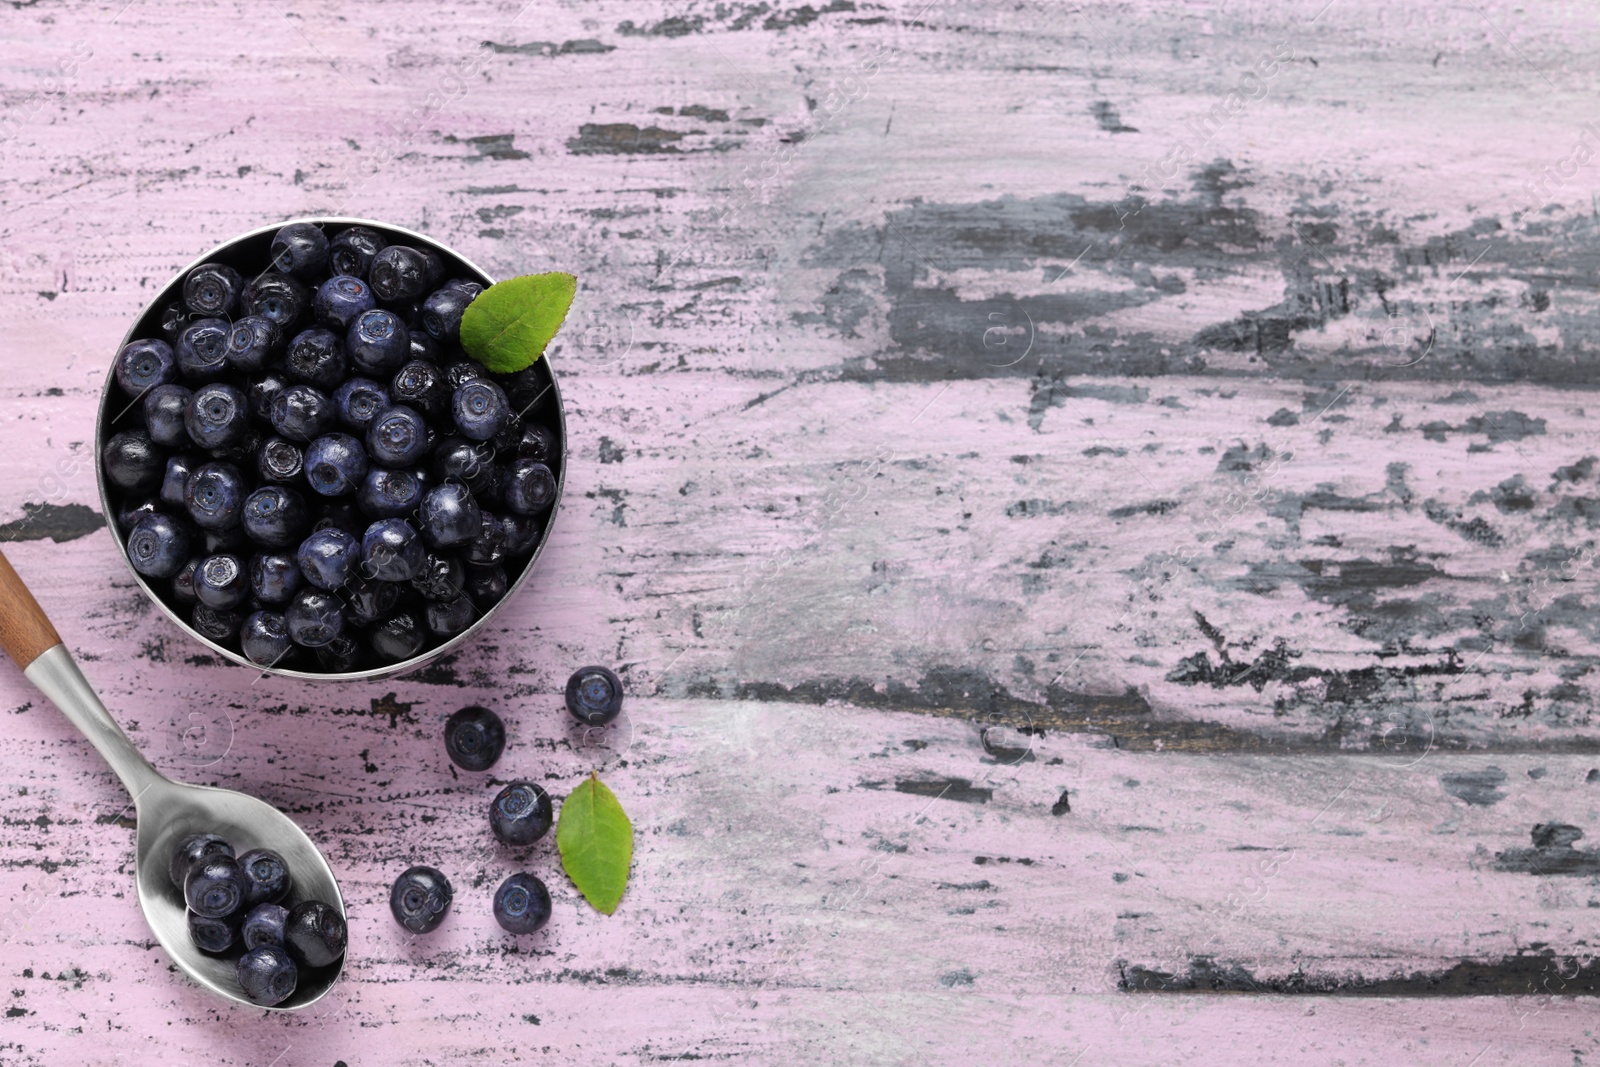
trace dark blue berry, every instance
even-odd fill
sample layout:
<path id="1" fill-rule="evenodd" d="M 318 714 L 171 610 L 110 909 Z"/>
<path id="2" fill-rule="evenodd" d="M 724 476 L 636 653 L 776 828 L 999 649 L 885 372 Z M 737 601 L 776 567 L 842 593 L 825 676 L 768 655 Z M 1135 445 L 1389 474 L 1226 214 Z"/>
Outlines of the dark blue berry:
<path id="1" fill-rule="evenodd" d="M 131 506 L 125 506 L 119 509 L 117 516 L 117 526 L 126 533 L 131 531 L 141 521 L 148 516 L 163 513 L 160 500 L 156 498 L 150 498 Z"/>
<path id="2" fill-rule="evenodd" d="M 488 380 L 488 375 L 483 365 L 469 359 L 458 359 L 443 367 L 443 374 L 452 394 L 467 382 L 473 381 Z"/>
<path id="3" fill-rule="evenodd" d="M 244 563 L 238 556 L 230 554 L 218 554 L 203 558 L 195 576 L 195 590 L 201 604 L 217 610 L 228 610 L 242 605 L 250 593 Z"/>
<path id="4" fill-rule="evenodd" d="M 481 509 L 466 486 L 456 482 L 446 482 L 428 490 L 424 495 L 418 513 L 422 532 L 430 547 L 438 548 L 463 544 L 482 534 Z"/>
<path id="5" fill-rule="evenodd" d="M 252 557 L 249 566 L 249 577 L 253 596 L 264 604 L 279 606 L 287 604 L 304 585 L 304 577 L 294 556 L 286 553 L 264 553 Z"/>
<path id="6" fill-rule="evenodd" d="M 190 867 L 195 861 L 215 855 L 234 857 L 234 849 L 225 839 L 213 833 L 197 833 L 186 836 L 172 853 L 169 862 L 169 877 L 174 887 L 181 892 L 184 887 L 185 878 Z"/>
<path id="7" fill-rule="evenodd" d="M 367 277 L 379 299 L 387 303 L 396 303 L 419 300 L 429 287 L 430 264 L 422 252 L 408 246 L 390 245 L 377 253 L 371 263 Z"/>
<path id="8" fill-rule="evenodd" d="M 507 558 L 521 556 L 531 551 L 537 543 L 543 530 L 542 522 L 538 518 L 508 513 L 499 517 L 503 536 L 504 553 Z"/>
<path id="9" fill-rule="evenodd" d="M 466 581 L 462 564 L 454 554 L 440 553 L 428 553 L 411 582 L 412 587 L 424 598 L 431 601 L 453 601 L 463 594 Z"/>
<path id="10" fill-rule="evenodd" d="M 191 942 L 202 951 L 211 954 L 224 954 L 237 943 L 240 927 L 238 916 L 209 917 L 190 910 L 187 914 L 187 924 Z"/>
<path id="11" fill-rule="evenodd" d="M 557 495 L 557 484 L 553 473 L 544 463 L 526 458 L 519 458 L 509 464 L 501 484 L 502 495 L 507 508 L 513 512 L 524 515 L 533 515 L 541 513 L 550 507 Z"/>
<path id="12" fill-rule="evenodd" d="M 499 517 L 486 510 L 480 510 L 480 534 L 460 547 L 461 556 L 466 563 L 478 566 L 487 566 L 497 564 L 506 555 L 506 536 L 505 529 Z"/>
<path id="13" fill-rule="evenodd" d="M 391 891 L 390 902 L 391 912 L 399 925 L 412 933 L 425 934 L 437 928 L 449 912 L 453 898 L 452 886 L 442 872 L 432 867 L 419 865 L 409 868 L 396 879 Z"/>
<path id="14" fill-rule="evenodd" d="M 518 873 L 507 878 L 496 891 L 493 902 L 493 914 L 500 926 L 511 934 L 518 935 L 535 932 L 547 923 L 552 913 L 552 902 L 547 888 L 541 880 L 531 875 Z"/>
<path id="15" fill-rule="evenodd" d="M 432 337 L 441 342 L 452 345 L 459 343 L 461 319 L 466 309 L 482 289 L 474 282 L 448 285 L 431 293 L 423 303 L 422 320 L 423 329 Z"/>
<path id="16" fill-rule="evenodd" d="M 330 594 L 316 589 L 306 589 L 297 594 L 284 613 L 291 640 L 304 647 L 315 648 L 325 645 L 344 634 L 347 623 L 342 601 Z"/>
<path id="17" fill-rule="evenodd" d="M 156 513 L 145 517 L 134 526 L 127 539 L 127 551 L 134 570 L 145 577 L 164 578 L 175 576 L 187 560 L 191 542 L 190 534 L 184 526 L 163 514 Z"/>
<path id="18" fill-rule="evenodd" d="M 246 905 L 252 907 L 264 903 L 277 903 L 288 893 L 291 883 L 290 871 L 282 856 L 271 849 L 252 849 L 236 858 L 247 880 Z"/>
<path id="19" fill-rule="evenodd" d="M 234 610 L 220 610 L 211 608 L 203 604 L 195 603 L 191 610 L 191 626 L 202 636 L 218 644 L 226 643 L 238 634 L 244 618 L 244 613 Z"/>
<path id="20" fill-rule="evenodd" d="M 305 478 L 315 491 L 324 496 L 340 496 L 353 493 L 362 485 L 369 468 L 368 456 L 360 441 L 351 435 L 342 433 L 330 433 L 317 438 L 307 446 L 305 454 Z"/>
<path id="21" fill-rule="evenodd" d="M 240 630 L 239 637 L 243 654 L 252 662 L 265 667 L 278 667 L 295 647 L 289 638 L 285 616 L 279 612 L 263 610 L 254 612 L 245 619 Z"/>
<path id="22" fill-rule="evenodd" d="M 273 269 L 303 280 L 315 278 L 324 272 L 328 264 L 330 241 L 321 229 L 310 223 L 292 223 L 280 229 L 274 237 L 270 249 L 271 265 Z"/>
<path id="23" fill-rule="evenodd" d="M 184 508 L 184 491 L 188 478 L 200 463 L 191 455 L 174 455 L 167 459 L 162 483 L 158 494 L 161 502 L 171 508 L 181 512 Z"/>
<path id="24" fill-rule="evenodd" d="M 375 521 L 365 530 L 362 542 L 362 561 L 361 572 L 365 577 L 397 582 L 408 581 L 418 572 L 424 562 L 425 546 L 413 527 L 403 518 L 387 518 Z"/>
<path id="25" fill-rule="evenodd" d="M 504 725 L 499 716 L 489 709 L 479 706 L 469 706 L 460 709 L 449 717 L 445 726 L 445 740 L 448 757 L 458 766 L 468 771 L 481 772 L 493 766 L 502 754 L 505 743 Z"/>
<path id="26" fill-rule="evenodd" d="M 409 516 L 415 513 L 421 501 L 424 487 L 422 479 L 416 472 L 375 466 L 370 468 L 357 497 L 359 505 L 366 514 L 375 518 L 393 518 Z"/>
<path id="27" fill-rule="evenodd" d="M 526 781 L 513 781 L 504 787 L 491 802 L 490 821 L 492 832 L 504 844 L 520 847 L 530 845 L 545 835 L 551 827 L 553 816 L 552 802 L 545 790 L 537 784 Z"/>
<path id="28" fill-rule="evenodd" d="M 131 494 L 145 495 L 158 492 L 165 474 L 165 457 L 146 430 L 126 430 L 113 435 L 103 449 L 102 457 L 105 476 L 115 487 Z"/>
<path id="29" fill-rule="evenodd" d="M 428 450 L 428 427 L 422 416 L 411 408 L 396 404 L 382 412 L 367 426 L 366 437 L 367 447 L 373 460 L 386 466 L 395 467 L 411 466 L 421 460 Z"/>
<path id="30" fill-rule="evenodd" d="M 278 338 L 277 327 L 267 318 L 257 315 L 251 315 L 234 320 L 229 331 L 226 360 L 233 370 L 241 372 L 254 372 L 262 370 L 270 360 Z"/>
<path id="31" fill-rule="evenodd" d="M 390 392 L 395 402 L 409 406 L 430 418 L 439 418 L 447 411 L 452 394 L 441 370 L 431 363 L 413 359 L 401 366 L 392 379 Z"/>
<path id="32" fill-rule="evenodd" d="M 272 399 L 270 415 L 271 425 L 278 434 L 293 441 L 305 443 L 320 435 L 334 420 L 336 410 L 327 395 L 310 385 L 296 384 L 287 386 Z"/>
<path id="33" fill-rule="evenodd" d="M 303 538 L 310 521 L 310 515 L 304 499 L 296 490 L 283 485 L 266 485 L 246 497 L 241 523 L 246 533 L 259 544 L 271 547 L 284 547 L 296 544 Z"/>
<path id="34" fill-rule="evenodd" d="M 623 698 L 622 684 L 617 675 L 606 667 L 596 665 L 583 667 L 571 675 L 565 688 L 565 701 L 569 712 L 582 723 L 591 726 L 603 726 L 614 720 L 621 710 Z"/>
<path id="35" fill-rule="evenodd" d="M 223 319 L 209 318 L 192 322 L 182 330 L 174 350 L 175 358 L 180 372 L 191 381 L 198 382 L 212 381 L 221 378 L 228 371 L 227 358 L 231 325 Z"/>
<path id="36" fill-rule="evenodd" d="M 465 437 L 479 441 L 491 440 L 502 428 L 511 414 L 506 395 L 497 384 L 487 379 L 475 379 L 464 383 L 457 388 L 452 398 L 452 414 L 456 428 Z"/>
<path id="37" fill-rule="evenodd" d="M 182 329 L 189 321 L 189 314 L 185 305 L 180 301 L 167 304 L 161 310 L 158 317 L 158 324 L 160 332 L 169 345 L 175 344 Z"/>
<path id="38" fill-rule="evenodd" d="M 246 494 L 246 483 L 238 468 L 227 462 L 209 462 L 199 467 L 190 477 L 185 488 L 185 504 L 192 520 L 205 530 L 224 531 L 239 524 Z"/>
<path id="39" fill-rule="evenodd" d="M 473 567 L 468 569 L 465 591 L 480 611 L 486 612 L 504 597 L 509 587 L 507 575 L 503 567 L 497 565 L 488 567 Z"/>
<path id="40" fill-rule="evenodd" d="M 304 452 L 302 448 L 282 437 L 270 437 L 263 441 L 256 454 L 256 467 L 261 480 L 268 483 L 286 484 L 298 481 L 304 472 Z"/>
<path id="41" fill-rule="evenodd" d="M 363 432 L 374 419 L 391 404 L 387 390 L 380 383 L 364 377 L 353 377 L 348 379 L 334 391 L 333 398 L 340 421 L 350 428 Z"/>
<path id="42" fill-rule="evenodd" d="M 436 364 L 440 361 L 442 354 L 441 349 L 437 342 L 421 330 L 411 330 L 410 335 L 411 348 L 409 356 L 410 360 Z"/>
<path id="43" fill-rule="evenodd" d="M 348 363 L 344 344 L 338 335 L 323 327 L 313 327 L 297 334 L 289 343 L 285 358 L 285 371 L 290 379 L 313 386 L 325 394 L 337 388 L 346 379 Z"/>
<path id="44" fill-rule="evenodd" d="M 241 299 L 241 310 L 247 315 L 258 315 L 267 319 L 278 329 L 280 337 L 285 335 L 297 325 L 307 312 L 309 304 L 309 295 L 306 289 L 291 277 L 283 274 L 268 272 L 253 279 L 247 284 Z"/>
<path id="45" fill-rule="evenodd" d="M 297 561 L 308 582 L 319 589 L 330 591 L 339 589 L 356 573 L 355 569 L 360 560 L 360 543 L 348 533 L 334 526 L 314 532 L 302 541 L 297 552 Z"/>
<path id="46" fill-rule="evenodd" d="M 354 637 L 346 635 L 334 639 L 327 644 L 314 649 L 317 659 L 323 672 L 331 674 L 341 674 L 353 672 L 359 668 L 362 654 L 362 647 Z"/>
<path id="47" fill-rule="evenodd" d="M 523 424 L 519 440 L 515 448 L 516 454 L 548 465 L 552 464 L 556 456 L 556 439 L 554 433 L 543 425 L 529 422 Z"/>
<path id="48" fill-rule="evenodd" d="M 219 263 L 207 263 L 195 267 L 185 279 L 183 290 L 184 301 L 189 311 L 197 317 L 229 318 L 236 312 L 244 284 L 242 277 L 235 268 Z"/>
<path id="49" fill-rule="evenodd" d="M 243 392 L 231 385 L 214 382 L 202 386 L 193 393 L 185 410 L 184 425 L 189 437 L 196 445 L 206 449 L 225 449 L 243 440 L 249 429 L 248 400 Z"/>
<path id="50" fill-rule="evenodd" d="M 271 422 L 273 400 L 290 384 L 280 372 L 273 370 L 265 373 L 253 379 L 246 390 L 252 417 L 262 422 Z"/>
<path id="51" fill-rule="evenodd" d="M 432 471 L 440 482 L 452 480 L 464 483 L 476 494 L 489 490 L 496 484 L 497 474 L 494 463 L 494 450 L 486 443 L 473 441 L 457 436 L 447 437 L 435 447 L 432 457 Z"/>
<path id="52" fill-rule="evenodd" d="M 192 393 L 189 389 L 173 382 L 156 386 L 145 394 L 142 406 L 146 428 L 154 442 L 168 448 L 186 447 L 190 443 L 185 424 L 185 416 Z"/>
<path id="53" fill-rule="evenodd" d="M 368 638 L 374 652 L 385 662 L 394 663 L 409 659 L 421 651 L 427 640 L 427 633 L 424 625 L 412 612 L 402 612 L 373 628 Z"/>
<path id="54" fill-rule="evenodd" d="M 285 944 L 290 955 L 300 964 L 311 967 L 326 966 L 336 961 L 344 954 L 347 938 L 346 922 L 337 910 L 322 902 L 312 900 L 302 902 L 291 909 L 285 925 Z"/>
<path id="55" fill-rule="evenodd" d="M 470 599 L 463 595 L 451 601 L 428 601 L 425 606 L 424 613 L 428 629 L 438 637 L 447 638 L 455 636 L 463 632 L 473 624 L 479 616 L 475 607 Z"/>
<path id="56" fill-rule="evenodd" d="M 364 372 L 375 375 L 388 375 L 399 369 L 410 357 L 410 332 L 402 320 L 390 311 L 378 309 L 364 312 L 355 319 L 348 328 L 346 341 L 351 361 Z"/>
<path id="57" fill-rule="evenodd" d="M 265 944 L 282 946 L 288 910 L 277 903 L 263 903 L 255 906 L 247 913 L 241 926 L 241 941 L 247 951 Z"/>
<path id="58" fill-rule="evenodd" d="M 247 883 L 239 864 L 232 856 L 213 854 L 198 860 L 187 869 L 184 881 L 184 894 L 187 905 L 191 910 L 208 917 L 219 917 L 231 915 L 239 911 L 245 899 Z"/>
<path id="59" fill-rule="evenodd" d="M 313 314 L 319 324 L 344 335 L 354 320 L 363 313 L 376 307 L 376 299 L 367 283 L 358 277 L 349 275 L 336 275 L 321 284 L 313 301 Z"/>
<path id="60" fill-rule="evenodd" d="M 298 984 L 298 969 L 288 948 L 273 944 L 262 944 L 244 953 L 236 963 L 236 978 L 247 999 L 254 1004 L 262 1006 L 274 1006 L 288 999 L 294 992 Z"/>
<path id="61" fill-rule="evenodd" d="M 398 604 L 401 587 L 394 582 L 358 576 L 351 578 L 340 592 L 344 598 L 348 615 L 357 625 L 368 625 L 390 615 Z"/>
<path id="62" fill-rule="evenodd" d="M 131 397 L 141 396 L 148 390 L 175 381 L 179 372 L 172 346 L 158 338 L 131 341 L 121 349 L 116 360 L 114 375 L 119 386 Z"/>
<path id="63" fill-rule="evenodd" d="M 193 585 L 194 574 L 202 557 L 193 555 L 172 578 L 172 591 L 174 599 L 180 604 L 190 606 L 197 605 L 198 599 L 194 592 Z"/>
<path id="64" fill-rule="evenodd" d="M 382 236 L 369 228 L 356 226 L 345 229 L 331 239 L 329 251 L 329 267 L 336 274 L 348 275 L 365 279 L 368 275 L 371 262 L 374 256 L 385 247 L 386 242 Z"/>

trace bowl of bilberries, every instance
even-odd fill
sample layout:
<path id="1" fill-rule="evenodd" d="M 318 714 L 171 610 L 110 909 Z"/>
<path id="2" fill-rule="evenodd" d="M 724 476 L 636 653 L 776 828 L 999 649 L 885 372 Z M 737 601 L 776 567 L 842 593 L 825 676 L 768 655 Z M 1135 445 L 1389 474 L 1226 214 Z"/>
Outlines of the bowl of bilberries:
<path id="1" fill-rule="evenodd" d="M 574 276 L 557 271 L 496 281 L 450 249 L 416 232 L 364 219 L 308 218 L 266 227 L 216 247 L 172 279 L 136 320 L 112 360 L 101 400 L 96 435 L 100 491 L 109 527 L 138 584 L 178 626 L 228 660 L 277 675 L 354 680 L 403 673 L 449 653 L 482 627 L 527 578 L 547 541 L 564 483 L 566 439 L 560 392 L 544 351 L 562 324 L 575 292 Z"/>

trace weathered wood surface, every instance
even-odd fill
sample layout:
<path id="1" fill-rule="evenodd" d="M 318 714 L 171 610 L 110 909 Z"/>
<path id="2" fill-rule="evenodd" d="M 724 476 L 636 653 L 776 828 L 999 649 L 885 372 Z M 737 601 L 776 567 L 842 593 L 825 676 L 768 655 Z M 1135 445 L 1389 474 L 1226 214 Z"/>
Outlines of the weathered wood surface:
<path id="1" fill-rule="evenodd" d="M 13 559 L 130 733 L 171 773 L 260 793 L 300 818 L 340 868 L 354 918 L 350 978 L 320 1015 L 270 1019 L 216 1006 L 176 976 L 143 927 L 131 891 L 132 836 L 113 777 L 14 672 L 1 674 L 0 892 L 6 899 L 0 1062 L 288 1064 L 501 1062 L 1042 1063 L 1292 1062 L 1579 1063 L 1592 1059 L 1597 910 L 1600 747 L 1592 725 L 1597 445 L 1586 410 L 1600 374 L 1592 7 L 1306 5 L 538 4 L 69 5 L 42 0 L 0 14 L 1 520 Z M 585 287 L 556 363 L 573 433 L 567 496 L 540 571 L 497 629 L 450 662 L 406 680 L 334 689 L 255 678 L 209 659 L 141 601 L 102 527 L 87 450 L 98 387 L 117 339 L 155 286 L 209 245 L 275 218 L 330 210 L 424 229 L 497 274 L 561 266 Z M 514 732 L 503 773 L 541 776 L 557 794 L 600 764 L 641 828 L 634 884 L 614 919 L 580 906 L 542 846 L 525 863 L 559 890 L 549 931 L 512 942 L 488 919 L 487 892 L 519 862 L 486 844 L 486 787 L 451 774 L 437 737 L 444 716 L 471 700 L 501 707 Z M 627 724 L 604 751 L 565 729 L 557 692 L 570 668 L 617 663 L 635 695 Z M 385 913 L 388 880 L 422 860 L 457 878 L 459 911 L 436 937 L 406 945 Z"/>

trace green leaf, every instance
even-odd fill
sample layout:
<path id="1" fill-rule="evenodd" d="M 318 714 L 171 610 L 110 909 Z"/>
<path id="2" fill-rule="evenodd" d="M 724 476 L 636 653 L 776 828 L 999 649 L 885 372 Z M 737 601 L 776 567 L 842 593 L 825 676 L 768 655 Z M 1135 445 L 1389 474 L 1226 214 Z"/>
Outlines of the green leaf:
<path id="1" fill-rule="evenodd" d="M 561 807 L 556 836 L 564 870 L 583 896 L 598 910 L 607 915 L 613 914 L 624 892 L 632 859 L 633 845 L 632 825 L 613 792 L 593 774 L 573 790 Z"/>
<path id="2" fill-rule="evenodd" d="M 576 293 L 576 278 L 560 271 L 512 278 L 496 283 L 478 295 L 468 306 L 461 321 L 460 334 L 462 345 L 468 355 L 494 373 L 512 373 L 526 368 L 538 360 L 563 323 Z"/>

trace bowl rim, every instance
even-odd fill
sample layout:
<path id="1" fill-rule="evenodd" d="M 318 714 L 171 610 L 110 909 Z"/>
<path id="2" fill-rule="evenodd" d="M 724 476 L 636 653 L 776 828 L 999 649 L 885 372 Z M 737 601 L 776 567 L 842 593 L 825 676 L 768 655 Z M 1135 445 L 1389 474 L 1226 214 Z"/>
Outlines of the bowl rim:
<path id="1" fill-rule="evenodd" d="M 459 649 L 489 623 L 527 581 L 551 537 L 564 491 L 568 452 L 565 413 L 557 377 L 547 355 L 543 356 L 550 379 L 558 433 L 556 494 L 539 538 L 521 572 L 499 600 L 462 632 L 404 661 L 360 671 L 339 673 L 307 671 L 260 665 L 204 636 L 169 606 L 133 567 L 127 551 L 126 537 L 118 528 L 105 476 L 103 454 L 109 424 L 130 410 L 137 398 L 112 417 L 106 417 L 117 388 L 115 382 L 116 354 L 134 340 L 138 326 L 163 304 L 193 269 L 247 241 L 270 235 L 291 224 L 308 223 L 322 227 L 362 226 L 401 235 L 453 256 L 487 288 L 495 280 L 476 263 L 439 240 L 403 226 L 366 218 L 315 215 L 295 217 L 247 231 L 218 244 L 183 267 L 159 289 L 135 317 L 110 359 L 96 414 L 94 438 L 96 480 L 103 514 L 120 558 L 145 596 L 188 636 L 232 663 L 262 674 L 316 681 L 357 682 L 388 678 L 415 671 Z"/>

